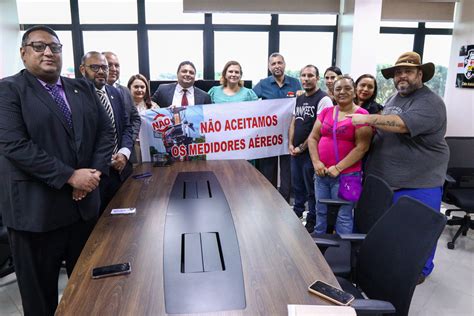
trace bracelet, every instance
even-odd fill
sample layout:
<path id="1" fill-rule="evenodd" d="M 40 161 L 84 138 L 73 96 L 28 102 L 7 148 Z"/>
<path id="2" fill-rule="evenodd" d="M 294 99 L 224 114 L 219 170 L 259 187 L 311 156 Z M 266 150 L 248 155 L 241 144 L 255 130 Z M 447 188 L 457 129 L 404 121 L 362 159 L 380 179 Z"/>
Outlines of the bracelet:
<path id="1" fill-rule="evenodd" d="M 341 170 L 336 166 L 338 165 L 334 165 L 335 169 L 340 173 L 341 173 Z"/>
<path id="2" fill-rule="evenodd" d="M 304 150 L 303 146 L 304 148 L 303 144 L 300 144 L 298 147 L 302 153 Z"/>

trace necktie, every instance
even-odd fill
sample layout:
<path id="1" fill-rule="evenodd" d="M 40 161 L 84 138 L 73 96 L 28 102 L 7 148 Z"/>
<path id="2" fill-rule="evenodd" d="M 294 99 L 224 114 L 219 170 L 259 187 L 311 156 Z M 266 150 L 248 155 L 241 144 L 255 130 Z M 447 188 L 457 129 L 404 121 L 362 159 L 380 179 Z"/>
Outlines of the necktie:
<path id="1" fill-rule="evenodd" d="M 112 127 L 114 132 L 114 145 L 113 154 L 116 154 L 118 151 L 118 144 L 117 133 L 114 116 L 112 107 L 108 99 L 105 94 L 105 91 L 99 90 L 97 90 L 97 93 L 101 102 L 105 109 L 112 123 Z"/>
<path id="2" fill-rule="evenodd" d="M 72 120 L 72 116 L 71 112 L 64 99 L 60 94 L 60 90 L 56 84 L 47 84 L 46 86 L 47 88 L 50 92 L 54 100 L 58 106 L 60 110 L 64 116 L 68 125 L 72 130 L 73 127 Z"/>
<path id="3" fill-rule="evenodd" d="M 186 89 L 181 90 L 183 91 L 182 101 L 181 102 L 181 106 L 188 106 L 189 104 L 188 105 L 188 100 L 186 95 L 188 90 Z"/>

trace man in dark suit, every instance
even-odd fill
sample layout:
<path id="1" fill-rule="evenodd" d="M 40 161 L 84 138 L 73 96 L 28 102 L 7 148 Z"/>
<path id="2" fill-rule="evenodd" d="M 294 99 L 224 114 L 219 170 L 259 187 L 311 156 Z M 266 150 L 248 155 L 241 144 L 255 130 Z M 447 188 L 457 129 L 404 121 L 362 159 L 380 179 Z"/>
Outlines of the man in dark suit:
<path id="1" fill-rule="evenodd" d="M 193 63 L 189 61 L 182 61 L 178 67 L 177 73 L 178 83 L 164 84 L 159 86 L 151 98 L 155 102 L 161 107 L 169 107 L 170 105 L 183 106 L 205 104 L 210 104 L 211 102 L 210 96 L 204 91 L 194 86 L 196 71 L 196 69 Z"/>
<path id="2" fill-rule="evenodd" d="M 0 207 L 4 223 L 7 228 L 25 315 L 53 315 L 57 305 L 58 295 L 58 276 L 62 260 L 66 261 L 67 272 L 69 276 L 95 223 L 99 212 L 100 196 L 97 187 L 102 176 L 108 173 L 108 165 L 112 152 L 113 137 L 108 117 L 96 96 L 92 86 L 84 81 L 60 77 L 62 62 L 62 46 L 55 32 L 46 26 L 37 26 L 25 31 L 20 52 L 25 68 L 17 74 L 0 80 L 0 178 Z"/>
<path id="3" fill-rule="evenodd" d="M 121 67 L 120 62 L 118 57 L 115 53 L 111 52 L 103 52 L 103 54 L 107 60 L 109 68 L 109 76 L 108 74 L 107 84 L 112 86 L 116 88 L 122 95 L 126 108 L 129 113 L 130 121 L 132 128 L 133 133 L 132 138 L 135 141 L 138 137 L 140 129 L 141 123 L 141 119 L 130 92 L 126 86 L 119 84 L 120 72 Z M 137 155 L 133 149 L 129 159 L 132 164 L 138 162 Z"/>
<path id="4" fill-rule="evenodd" d="M 113 87 L 107 84 L 108 73 L 109 69 L 107 61 L 104 55 L 98 52 L 91 51 L 85 54 L 82 59 L 80 70 L 85 79 L 93 83 L 98 97 L 109 116 L 112 123 L 111 129 L 114 133 L 114 147 L 109 174 L 103 178 L 100 185 L 101 199 L 101 214 L 110 201 L 123 183 L 132 172 L 132 166 L 129 160 L 131 152 L 133 149 L 133 133 L 129 118 L 129 113 L 124 104 L 123 98 L 120 92 Z"/>

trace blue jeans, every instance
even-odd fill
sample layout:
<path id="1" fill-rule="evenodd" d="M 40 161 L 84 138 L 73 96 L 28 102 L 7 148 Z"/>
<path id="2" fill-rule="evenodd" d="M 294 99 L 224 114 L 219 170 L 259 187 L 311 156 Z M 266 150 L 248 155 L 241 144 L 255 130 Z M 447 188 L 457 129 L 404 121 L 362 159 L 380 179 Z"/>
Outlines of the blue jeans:
<path id="1" fill-rule="evenodd" d="M 320 177 L 316 175 L 315 186 L 318 199 L 341 199 L 338 197 L 339 183 L 339 177 L 333 178 L 329 176 Z M 336 222 L 336 233 L 339 234 L 353 233 L 353 208 L 355 203 L 351 203 L 350 205 L 344 205 L 339 208 L 339 210 Z M 317 213 L 315 231 L 317 234 L 326 233 L 327 225 L 327 205 L 317 202 Z M 359 173 L 350 173 L 354 175 Z"/>
<path id="2" fill-rule="evenodd" d="M 308 208 L 309 212 L 307 216 L 307 221 L 313 221 L 314 223 L 316 217 L 315 208 L 316 201 L 315 201 L 314 178 L 314 170 L 308 150 L 302 154 L 297 156 L 291 156 L 291 172 L 294 195 L 294 204 L 293 209 L 299 218 L 305 210 L 305 203 L 308 202 Z"/>
<path id="3" fill-rule="evenodd" d="M 394 204 L 400 197 L 404 196 L 408 196 L 413 198 L 431 207 L 438 212 L 440 212 L 442 195 L 442 187 L 440 187 L 417 189 L 401 189 L 394 191 L 393 202 Z M 423 275 L 427 276 L 431 273 L 434 268 L 433 260 L 435 255 L 436 245 L 432 251 L 430 257 L 428 258 L 422 271 Z"/>

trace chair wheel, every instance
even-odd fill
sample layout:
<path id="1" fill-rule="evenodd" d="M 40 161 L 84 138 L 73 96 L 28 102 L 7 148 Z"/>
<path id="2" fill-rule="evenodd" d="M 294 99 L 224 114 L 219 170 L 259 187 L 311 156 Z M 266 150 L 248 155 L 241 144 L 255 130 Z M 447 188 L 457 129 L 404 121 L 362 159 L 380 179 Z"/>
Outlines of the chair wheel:
<path id="1" fill-rule="evenodd" d="M 448 249 L 454 249 L 455 247 L 454 243 L 452 242 L 448 242 L 447 245 Z"/>

